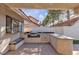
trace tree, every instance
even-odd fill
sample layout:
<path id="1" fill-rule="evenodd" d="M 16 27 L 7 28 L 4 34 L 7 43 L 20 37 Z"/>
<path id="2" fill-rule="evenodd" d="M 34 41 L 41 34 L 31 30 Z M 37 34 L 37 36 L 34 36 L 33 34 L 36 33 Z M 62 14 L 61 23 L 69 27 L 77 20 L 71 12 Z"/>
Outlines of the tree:
<path id="1" fill-rule="evenodd" d="M 45 21 L 44 19 L 42 25 L 45 26 L 48 22 L 50 18 L 48 15 L 47 15 L 45 19 Z"/>
<path id="2" fill-rule="evenodd" d="M 54 26 L 54 22 L 57 20 L 59 21 L 59 16 L 62 12 L 62 10 L 49 10 L 47 17 L 45 19 L 42 24 L 45 26 L 46 25 L 50 23 L 53 23 L 53 27 Z"/>

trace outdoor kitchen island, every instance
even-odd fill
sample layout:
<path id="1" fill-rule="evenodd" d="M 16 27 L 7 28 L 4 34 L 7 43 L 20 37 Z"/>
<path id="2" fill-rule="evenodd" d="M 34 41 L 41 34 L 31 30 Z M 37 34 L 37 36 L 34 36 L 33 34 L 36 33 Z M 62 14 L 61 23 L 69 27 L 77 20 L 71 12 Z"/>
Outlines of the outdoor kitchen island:
<path id="1" fill-rule="evenodd" d="M 25 39 L 25 43 L 51 43 L 49 42 L 50 40 L 49 36 L 51 33 L 29 33 L 31 34 L 26 34 L 24 35 Z M 54 33 L 52 33 L 52 34 L 53 34 Z"/>
<path id="2" fill-rule="evenodd" d="M 62 35 L 54 34 L 50 34 L 50 42 L 51 44 L 58 53 L 66 55 L 72 55 L 73 53 L 73 38 Z"/>

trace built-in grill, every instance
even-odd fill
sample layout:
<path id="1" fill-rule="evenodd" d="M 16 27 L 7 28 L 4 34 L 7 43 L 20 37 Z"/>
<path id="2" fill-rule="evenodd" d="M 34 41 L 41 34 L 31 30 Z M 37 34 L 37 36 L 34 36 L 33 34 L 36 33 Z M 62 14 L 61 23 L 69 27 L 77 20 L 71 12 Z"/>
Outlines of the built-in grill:
<path id="1" fill-rule="evenodd" d="M 29 33 L 28 34 L 28 38 L 29 38 L 32 37 L 30 38 L 40 37 L 40 34 L 37 32 L 31 32 Z"/>

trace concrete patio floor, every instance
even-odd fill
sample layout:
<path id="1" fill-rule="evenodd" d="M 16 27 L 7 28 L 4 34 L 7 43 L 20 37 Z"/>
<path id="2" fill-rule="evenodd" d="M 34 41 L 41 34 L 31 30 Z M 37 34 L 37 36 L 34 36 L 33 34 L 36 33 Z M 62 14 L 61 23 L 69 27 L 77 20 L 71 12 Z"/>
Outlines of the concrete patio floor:
<path id="1" fill-rule="evenodd" d="M 22 46 L 15 51 L 9 51 L 4 55 L 58 55 L 58 54 L 50 44 L 23 44 Z"/>
<path id="2" fill-rule="evenodd" d="M 79 44 L 74 44 L 73 47 L 73 55 L 79 55 Z"/>

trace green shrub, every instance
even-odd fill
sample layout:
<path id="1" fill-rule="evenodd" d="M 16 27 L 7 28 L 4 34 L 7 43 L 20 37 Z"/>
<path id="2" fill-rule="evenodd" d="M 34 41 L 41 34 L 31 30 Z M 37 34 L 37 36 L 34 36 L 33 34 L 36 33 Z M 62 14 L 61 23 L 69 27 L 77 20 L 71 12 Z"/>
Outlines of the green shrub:
<path id="1" fill-rule="evenodd" d="M 73 44 L 79 44 L 79 40 L 73 40 Z"/>

